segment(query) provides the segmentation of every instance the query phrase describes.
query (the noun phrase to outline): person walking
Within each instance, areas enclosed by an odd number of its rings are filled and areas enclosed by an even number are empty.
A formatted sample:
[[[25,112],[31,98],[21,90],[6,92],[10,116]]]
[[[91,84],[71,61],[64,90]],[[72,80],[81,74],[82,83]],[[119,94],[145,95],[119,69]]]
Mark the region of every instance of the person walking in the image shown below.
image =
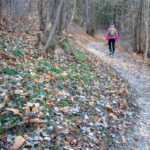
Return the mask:
[[[113,23],[112,23],[106,33],[106,39],[108,42],[109,47],[110,55],[114,55],[115,51],[115,43],[118,39],[118,32]]]

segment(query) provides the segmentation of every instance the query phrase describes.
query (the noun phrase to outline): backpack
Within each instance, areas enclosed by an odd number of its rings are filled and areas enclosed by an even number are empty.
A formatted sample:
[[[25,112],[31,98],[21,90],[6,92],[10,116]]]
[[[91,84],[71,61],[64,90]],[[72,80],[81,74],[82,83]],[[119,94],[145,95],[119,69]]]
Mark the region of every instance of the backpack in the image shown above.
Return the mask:
[[[109,32],[110,37],[114,37],[116,32],[116,29],[115,28],[111,28],[110,27]]]

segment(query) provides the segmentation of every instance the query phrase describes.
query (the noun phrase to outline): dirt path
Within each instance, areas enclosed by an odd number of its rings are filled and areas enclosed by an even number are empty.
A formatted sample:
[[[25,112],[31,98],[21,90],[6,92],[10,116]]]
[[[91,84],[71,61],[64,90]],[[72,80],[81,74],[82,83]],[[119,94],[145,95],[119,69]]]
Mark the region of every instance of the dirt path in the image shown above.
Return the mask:
[[[128,137],[128,147],[123,149],[130,150],[150,150],[150,67],[147,66],[141,62],[134,59],[125,54],[120,53],[122,52],[116,51],[116,54],[112,57],[111,58],[108,54],[108,47],[104,46],[104,44],[99,42],[88,40],[87,39],[88,42],[84,45],[86,49],[93,53],[97,55],[101,60],[110,65],[125,79],[131,84],[132,88],[136,91],[135,96],[136,94],[136,100],[140,108],[140,115],[138,121],[137,120],[137,125],[134,130],[134,133]]]

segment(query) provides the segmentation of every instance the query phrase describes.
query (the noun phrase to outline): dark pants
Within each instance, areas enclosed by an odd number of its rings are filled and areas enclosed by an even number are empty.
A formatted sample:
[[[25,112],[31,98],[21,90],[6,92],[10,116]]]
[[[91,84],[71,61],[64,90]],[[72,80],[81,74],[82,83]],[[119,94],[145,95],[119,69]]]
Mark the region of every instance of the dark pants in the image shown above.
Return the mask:
[[[113,53],[114,55],[115,49],[115,39],[111,39],[108,41],[110,53]]]

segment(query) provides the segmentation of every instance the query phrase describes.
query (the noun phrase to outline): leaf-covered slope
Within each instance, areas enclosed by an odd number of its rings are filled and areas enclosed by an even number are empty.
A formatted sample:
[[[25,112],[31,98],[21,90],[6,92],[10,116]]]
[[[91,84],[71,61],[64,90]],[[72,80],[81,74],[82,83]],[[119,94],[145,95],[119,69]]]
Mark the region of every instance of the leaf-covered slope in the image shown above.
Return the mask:
[[[100,62],[99,63],[99,69],[96,68],[97,60],[94,65],[85,52],[77,48],[75,48],[73,42],[68,41],[61,45],[65,53],[56,60],[51,58],[50,56],[46,59],[38,54],[38,50],[34,48],[34,37],[28,35],[16,38],[13,34],[6,34],[2,33],[3,37],[0,41],[1,74],[0,77],[0,109],[1,113],[0,118],[0,129],[1,139],[0,145],[3,149],[14,148],[27,149],[31,148],[44,149],[61,149],[92,149],[94,150],[105,149],[126,143],[125,133],[132,125],[132,120],[135,116],[133,110],[132,99],[129,95],[130,90],[128,83],[118,77],[117,73],[107,66]],[[21,139],[22,143],[18,146],[16,144],[18,139]]]

